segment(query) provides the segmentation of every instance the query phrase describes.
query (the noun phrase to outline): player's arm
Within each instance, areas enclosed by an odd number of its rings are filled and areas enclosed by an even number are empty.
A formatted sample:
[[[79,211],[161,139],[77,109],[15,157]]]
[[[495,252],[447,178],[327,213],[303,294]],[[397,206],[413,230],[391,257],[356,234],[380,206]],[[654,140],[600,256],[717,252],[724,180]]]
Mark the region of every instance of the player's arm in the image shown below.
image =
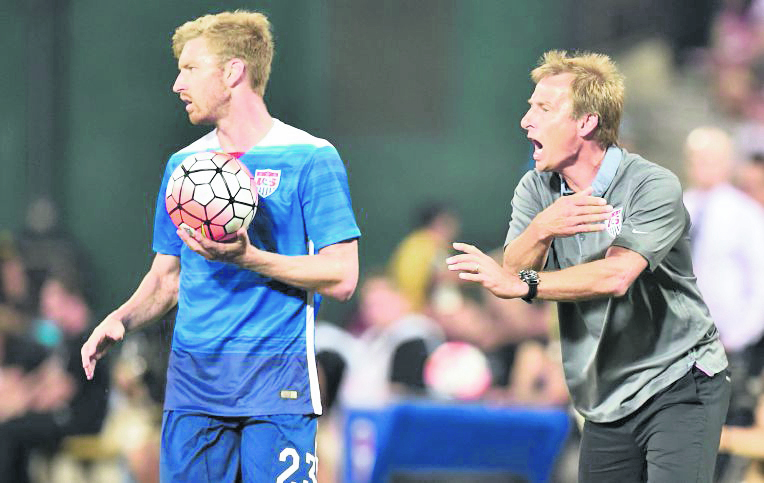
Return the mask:
[[[506,245],[504,252],[503,265],[507,273],[517,273],[523,269],[541,270],[545,264],[549,249],[555,237],[565,237],[580,233],[594,232],[603,230],[605,226],[602,222],[608,219],[612,210],[604,198],[592,196],[592,188],[590,187],[573,195],[561,197],[545,209],[537,214],[523,231]]]
[[[239,230],[236,240],[231,243],[220,243],[207,239],[199,233],[178,229],[178,236],[195,252],[210,260],[223,261],[236,264],[242,268],[254,271],[292,286],[311,291],[343,301],[347,300],[352,296],[357,284],[359,272],[357,238],[323,247],[314,255],[291,256],[260,250],[250,243],[246,230]]]
[[[122,339],[127,331],[135,329],[147,323],[155,321],[165,314],[176,305],[178,296],[180,265],[180,259],[176,256],[157,253],[150,269],[132,296],[123,304],[104,319],[93,331],[81,350],[83,368],[88,379],[92,379],[97,360],[101,358],[111,346]]]
[[[293,286],[312,291],[343,301],[349,300],[355,290],[359,275],[358,252],[358,241],[354,239],[326,246],[319,250],[316,255],[290,256],[260,250],[251,245],[238,264],[244,268],[255,271]]]
[[[569,301],[584,300],[605,297],[618,297],[623,296],[636,279],[648,265],[647,260],[640,254],[620,246],[610,246],[604,259],[594,261],[557,271],[540,273],[537,298],[558,301]],[[453,247],[465,253],[451,257],[447,261],[450,270],[459,272],[459,277],[464,280],[480,283],[495,295],[502,298],[517,298],[525,296],[528,292],[528,285],[514,273],[507,272],[489,257],[474,246],[456,243]]]

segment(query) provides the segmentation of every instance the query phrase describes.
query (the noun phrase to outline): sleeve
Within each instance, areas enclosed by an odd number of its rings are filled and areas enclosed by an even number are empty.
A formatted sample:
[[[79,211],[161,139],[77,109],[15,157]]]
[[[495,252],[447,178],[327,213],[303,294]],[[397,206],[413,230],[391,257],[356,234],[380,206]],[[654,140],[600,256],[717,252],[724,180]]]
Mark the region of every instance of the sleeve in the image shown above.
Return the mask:
[[[511,202],[512,212],[507,235],[505,240],[504,247],[520,235],[529,225],[536,215],[544,209],[541,201],[541,197],[534,181],[535,173],[532,169],[526,173],[517,185]]]
[[[160,188],[156,200],[152,248],[155,252],[169,255],[180,256],[183,241],[176,235],[176,228],[167,211],[165,204],[165,195],[167,184],[173,170],[172,163],[168,162],[166,166]]]
[[[356,223],[352,207],[349,191],[347,174],[344,166],[334,146],[325,146],[317,149],[302,174],[300,179],[299,194],[308,238],[312,240],[317,250],[332,244],[360,237],[360,231]]]
[[[415,339],[404,342],[396,349],[392,359],[390,371],[390,382],[399,383],[411,389],[423,389],[425,386],[423,373],[426,361],[429,354],[427,350],[427,346],[424,340],[420,339]]]
[[[647,260],[651,272],[656,268],[683,235],[687,227],[688,217],[682,198],[682,190],[678,179],[672,174],[647,177],[636,186],[623,216],[621,231],[611,245],[618,246],[637,252]]]

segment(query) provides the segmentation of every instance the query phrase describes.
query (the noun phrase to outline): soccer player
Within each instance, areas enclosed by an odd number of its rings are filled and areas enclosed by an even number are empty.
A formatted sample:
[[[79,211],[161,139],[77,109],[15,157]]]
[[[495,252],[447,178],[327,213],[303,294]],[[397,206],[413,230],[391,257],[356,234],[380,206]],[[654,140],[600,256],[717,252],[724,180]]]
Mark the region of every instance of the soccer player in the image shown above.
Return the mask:
[[[358,277],[358,230],[351,207],[346,172],[334,146],[271,117],[263,100],[274,48],[269,21],[260,13],[237,11],[204,16],[181,25],[171,40],[180,71],[172,89],[178,93],[193,124],[213,124],[213,131],[169,157],[156,205],[153,246],[156,253],[152,266],[132,296],[100,323],[82,348],[82,364],[89,379],[104,351],[129,332],[160,317],[177,304],[178,309],[168,370],[161,444],[160,472],[162,481],[316,481],[315,435],[316,417],[321,411],[313,342],[314,320],[322,295],[346,301],[354,292]],[[165,186],[171,173],[185,157],[203,151],[234,152],[258,180],[259,209],[249,229],[239,231],[233,243],[218,243],[174,227],[164,207]]]
[[[607,55],[591,54],[571,56],[562,51],[548,51],[532,74],[536,86],[521,124],[533,146],[534,169],[525,175],[516,188],[502,266],[473,246],[456,242],[453,247],[462,253],[450,257],[446,264],[464,280],[480,283],[497,297],[558,300],[561,345],[566,380],[575,408],[585,417],[578,474],[581,482],[710,482],[730,392],[726,357],[717,331],[698,290],[693,276],[688,235],[690,221],[682,201],[682,189],[675,174],[617,146],[617,137],[623,102],[623,78]]]

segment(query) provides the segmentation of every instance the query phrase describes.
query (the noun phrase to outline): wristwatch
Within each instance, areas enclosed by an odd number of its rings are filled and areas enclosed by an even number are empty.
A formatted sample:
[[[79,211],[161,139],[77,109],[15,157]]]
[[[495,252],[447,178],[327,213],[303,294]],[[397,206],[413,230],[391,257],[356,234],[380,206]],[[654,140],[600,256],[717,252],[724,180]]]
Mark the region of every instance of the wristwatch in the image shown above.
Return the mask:
[[[537,289],[539,282],[539,277],[538,273],[534,270],[530,269],[525,269],[520,271],[518,275],[520,279],[528,285],[529,289],[528,293],[521,299],[529,303],[536,297],[537,293]]]

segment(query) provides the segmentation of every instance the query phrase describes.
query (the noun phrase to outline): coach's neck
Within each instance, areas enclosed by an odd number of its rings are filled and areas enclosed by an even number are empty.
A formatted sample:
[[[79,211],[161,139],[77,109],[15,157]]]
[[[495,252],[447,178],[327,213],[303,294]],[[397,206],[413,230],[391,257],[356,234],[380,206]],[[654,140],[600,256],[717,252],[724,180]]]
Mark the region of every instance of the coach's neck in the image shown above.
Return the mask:
[[[584,140],[570,162],[560,172],[569,188],[575,192],[578,192],[591,186],[597,174],[605,156],[606,150],[600,146],[598,142],[594,141]]]

